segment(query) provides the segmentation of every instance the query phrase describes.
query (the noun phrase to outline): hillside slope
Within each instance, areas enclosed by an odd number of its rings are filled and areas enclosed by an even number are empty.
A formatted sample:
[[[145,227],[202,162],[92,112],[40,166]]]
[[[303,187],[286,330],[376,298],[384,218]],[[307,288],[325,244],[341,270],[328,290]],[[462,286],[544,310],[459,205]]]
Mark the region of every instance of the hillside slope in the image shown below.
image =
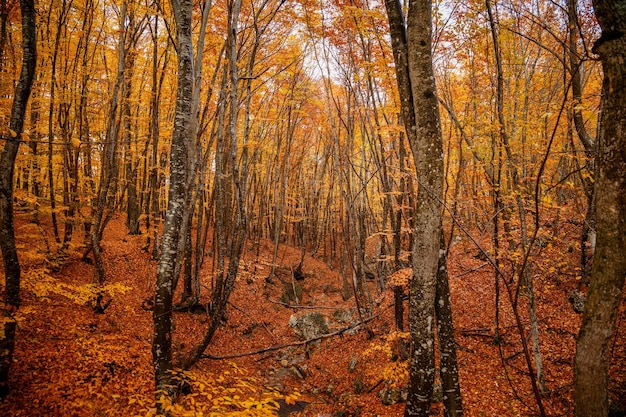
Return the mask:
[[[272,242],[261,242],[260,249],[248,244],[236,286],[227,311],[227,318],[206,353],[214,358],[205,358],[187,377],[192,392],[181,397],[181,404],[198,415],[221,410],[236,410],[247,398],[258,402],[278,400],[281,416],[293,411],[312,416],[401,416],[403,404],[383,405],[378,395],[381,390],[403,385],[406,377],[401,338],[395,331],[392,291],[370,288],[375,317],[367,323],[371,333],[361,328],[339,331],[357,323],[353,299],[342,300],[342,277],[319,259],[306,256],[303,266],[304,278],[298,305],[284,293],[294,286],[291,270],[299,263],[299,249],[280,246],[277,274],[268,284],[272,249]],[[103,315],[94,314],[87,301],[92,292],[93,266],[80,260],[81,248],[70,248],[67,258],[47,259],[46,230],[19,218],[17,229],[21,258],[24,265],[23,306],[18,315],[19,324],[15,357],[10,376],[13,390],[0,406],[1,416],[126,416],[152,413],[153,372],[151,365],[152,312],[143,307],[153,293],[156,263],[144,250],[145,236],[128,236],[122,219],[114,219],[104,235],[103,250],[108,282],[106,299],[113,299]],[[512,313],[506,298],[501,303],[502,338],[499,345],[493,344],[493,273],[465,241],[453,246],[449,263],[462,389],[467,416],[535,416],[535,407]],[[546,269],[537,273],[535,285],[546,380],[550,392],[543,398],[549,415],[572,416],[572,368],[579,318],[568,304],[567,295],[575,286],[561,248],[547,248],[542,259]],[[176,312],[174,344],[178,359],[201,339],[207,323],[206,313]],[[616,401],[624,407],[626,388],[626,331],[622,307],[618,332],[612,350],[611,387]],[[339,334],[305,346],[290,325],[290,318],[316,312],[327,320],[328,332]],[[205,295],[210,293],[212,271],[209,257],[202,272]],[[520,313],[526,318],[525,298],[520,298]],[[435,415],[442,415],[440,404],[432,409]],[[562,261],[559,271],[552,266],[556,259]]]

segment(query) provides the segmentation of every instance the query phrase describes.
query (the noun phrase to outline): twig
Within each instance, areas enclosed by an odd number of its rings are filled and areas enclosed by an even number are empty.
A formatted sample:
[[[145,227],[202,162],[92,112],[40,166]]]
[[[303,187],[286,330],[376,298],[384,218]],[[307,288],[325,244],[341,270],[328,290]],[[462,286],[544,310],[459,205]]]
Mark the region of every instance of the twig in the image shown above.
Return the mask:
[[[463,276],[477,271],[490,264],[489,262],[485,262],[477,267],[463,272],[454,276],[454,278],[458,278]]]
[[[330,309],[334,310],[338,309],[338,307],[326,306],[309,306],[297,305],[293,305],[279,301],[273,300],[269,298],[267,298],[269,302],[276,304],[281,305],[288,308],[299,309]]]
[[[232,306],[234,308],[238,310],[248,317],[249,319],[253,319],[251,317],[247,312],[233,304],[232,302],[228,301],[228,304]],[[276,336],[272,333],[265,323],[266,322],[261,321],[261,324],[262,326],[272,338],[272,339],[276,340]]]
[[[339,335],[341,335],[345,332],[368,322],[378,317],[387,310],[395,305],[391,304],[375,315],[371,316],[364,320],[353,324],[338,330],[337,331],[302,341],[288,343],[282,344],[247,352],[220,356],[207,354],[202,355],[201,358],[220,360],[251,356],[273,351],[284,349],[290,347],[307,345],[309,343]]]

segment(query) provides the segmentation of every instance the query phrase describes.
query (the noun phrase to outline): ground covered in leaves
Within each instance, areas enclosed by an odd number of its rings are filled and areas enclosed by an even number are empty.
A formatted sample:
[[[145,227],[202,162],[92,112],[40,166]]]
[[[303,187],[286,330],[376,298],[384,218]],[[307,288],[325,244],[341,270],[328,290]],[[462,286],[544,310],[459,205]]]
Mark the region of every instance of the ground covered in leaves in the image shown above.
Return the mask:
[[[379,392],[406,384],[406,363],[403,359],[402,335],[395,327],[392,290],[378,291],[372,281],[370,289],[374,318],[364,327],[338,332],[357,322],[353,299],[343,300],[341,275],[318,257],[306,256],[303,267],[302,293],[289,299],[292,272],[300,260],[299,249],[280,246],[276,276],[268,282],[273,244],[263,240],[258,248],[249,242],[225,321],[198,366],[179,376],[187,388],[172,411],[179,415],[260,415],[357,416],[394,416],[403,414],[404,404],[383,405]],[[144,249],[146,236],[128,236],[122,218],[112,220],[103,238],[103,253],[107,275],[106,298],[113,300],[104,314],[94,314],[90,304],[93,293],[93,265],[81,261],[84,248],[72,245],[63,256],[52,257],[50,231],[19,215],[16,231],[23,269],[23,305],[18,314],[17,344],[10,377],[12,390],[0,407],[0,416],[129,416],[154,414],[153,373],[151,364],[152,314],[144,304],[153,295],[156,263]],[[501,287],[500,332],[499,344],[494,342],[494,272],[466,237],[451,247],[449,270],[465,416],[538,416],[518,333],[506,291]],[[572,389],[575,338],[581,321],[566,299],[577,286],[577,250],[572,243],[578,240],[576,227],[559,231],[562,240],[547,243],[535,262],[533,273],[547,391],[542,398],[548,416],[573,416]],[[626,407],[626,314],[623,305],[618,316],[618,332],[611,345],[611,392],[616,406]],[[176,312],[174,346],[176,361],[201,340],[208,321],[206,312]],[[328,332],[338,334],[305,346],[289,324],[291,317],[318,311],[327,321]],[[203,293],[210,294],[212,266],[208,257],[203,274]],[[529,327],[527,297],[520,297],[518,306],[527,335]],[[433,415],[443,415],[441,404],[433,406]]]

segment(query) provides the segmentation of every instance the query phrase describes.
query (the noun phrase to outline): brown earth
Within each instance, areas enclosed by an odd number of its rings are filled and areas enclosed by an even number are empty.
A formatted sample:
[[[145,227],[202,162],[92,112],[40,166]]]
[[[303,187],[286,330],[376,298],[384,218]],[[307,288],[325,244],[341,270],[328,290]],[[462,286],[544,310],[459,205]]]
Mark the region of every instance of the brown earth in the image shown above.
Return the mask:
[[[406,363],[397,359],[399,343],[395,331],[392,290],[378,292],[372,282],[370,289],[376,318],[367,323],[374,336],[363,330],[326,338],[317,344],[292,346],[251,355],[245,353],[300,341],[289,326],[289,317],[317,310],[329,318],[330,332],[349,325],[333,319],[334,310],[354,311],[354,299],[342,300],[342,277],[318,258],[305,256],[303,291],[298,307],[288,307],[280,300],[301,254],[297,248],[280,246],[277,276],[267,283],[273,246],[270,241],[262,241],[259,250],[251,243],[247,246],[238,280],[227,311],[227,318],[206,353],[215,357],[243,355],[228,359],[203,359],[189,375],[192,392],[180,399],[189,415],[222,415],[238,406],[248,396],[257,401],[280,398],[281,416],[291,410],[312,416],[402,416],[403,404],[384,406],[377,394],[386,385],[402,385],[406,378]],[[153,372],[151,362],[152,312],[142,308],[142,302],[153,295],[156,264],[143,249],[147,237],[127,235],[122,217],[113,220],[104,235],[103,253],[112,302],[103,315],[96,315],[87,303],[94,274],[93,265],[81,261],[81,246],[70,247],[67,257],[52,259],[47,255],[53,240],[49,231],[30,222],[27,215],[18,215],[16,231],[23,269],[23,306],[18,314],[17,343],[10,378],[12,391],[0,407],[0,416],[115,416],[148,415],[153,412]],[[519,337],[505,289],[501,289],[501,340],[495,345],[493,336],[494,298],[494,272],[478,254],[466,237],[450,249],[449,270],[465,416],[538,416]],[[577,242],[577,228],[560,230],[561,240],[547,245],[536,259],[533,273],[542,352],[548,392],[542,397],[548,416],[573,416],[572,392],[573,358],[580,319],[566,299],[576,285],[577,251],[566,242]],[[611,346],[611,392],[616,403],[626,408],[626,331],[623,304],[618,317],[619,328]],[[208,320],[205,314],[175,313],[174,348],[178,360],[201,339]],[[210,293],[212,270],[211,258],[207,258],[202,274],[204,294]],[[527,334],[528,330],[527,297],[519,298],[519,308]],[[435,405],[433,415],[443,415],[440,405]]]

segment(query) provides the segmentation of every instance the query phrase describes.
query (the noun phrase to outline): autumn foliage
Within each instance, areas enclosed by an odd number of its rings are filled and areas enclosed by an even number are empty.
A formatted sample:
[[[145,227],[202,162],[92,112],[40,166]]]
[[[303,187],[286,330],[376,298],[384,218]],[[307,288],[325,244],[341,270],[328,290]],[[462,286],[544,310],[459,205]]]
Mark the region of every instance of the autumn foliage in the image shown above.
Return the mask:
[[[0,414],[15,416],[147,416],[161,411],[174,415],[287,416],[291,411],[314,416],[400,415],[403,411],[402,392],[408,380],[409,328],[398,328],[397,302],[404,306],[411,274],[415,200],[424,189],[417,181],[411,147],[404,129],[384,2],[357,0],[220,0],[192,3],[192,117],[189,125],[176,125],[180,46],[171,2],[64,0],[37,3],[37,68],[22,134],[7,129],[22,57],[20,11],[17,1],[0,0],[0,147],[10,139],[20,142],[14,176],[15,237],[20,262],[22,304],[18,310],[0,302],[3,322],[17,321],[8,393],[0,405]],[[547,415],[573,416],[573,366],[580,316],[573,308],[587,291],[595,246],[594,158],[602,109],[602,69],[591,47],[600,34],[590,1],[535,2],[512,0],[486,2],[448,0],[435,2],[433,10],[433,54],[444,158],[443,229],[465,416],[538,416],[540,402]],[[173,244],[171,331],[171,392],[155,392],[153,358],[155,279],[163,245]],[[626,329],[622,299],[610,348],[609,394],[616,413],[626,410]],[[162,242],[174,166],[180,170],[184,193],[177,242]],[[325,333],[308,342],[290,327],[290,318],[312,312],[323,315]],[[172,165],[172,137],[183,128],[186,159],[181,166]],[[433,399],[432,415],[444,415],[441,399]],[[537,376],[541,394],[534,396],[530,375]],[[6,296],[5,278],[0,276],[0,295]],[[206,349],[198,349],[214,324]],[[397,394],[399,401],[380,400]]]

